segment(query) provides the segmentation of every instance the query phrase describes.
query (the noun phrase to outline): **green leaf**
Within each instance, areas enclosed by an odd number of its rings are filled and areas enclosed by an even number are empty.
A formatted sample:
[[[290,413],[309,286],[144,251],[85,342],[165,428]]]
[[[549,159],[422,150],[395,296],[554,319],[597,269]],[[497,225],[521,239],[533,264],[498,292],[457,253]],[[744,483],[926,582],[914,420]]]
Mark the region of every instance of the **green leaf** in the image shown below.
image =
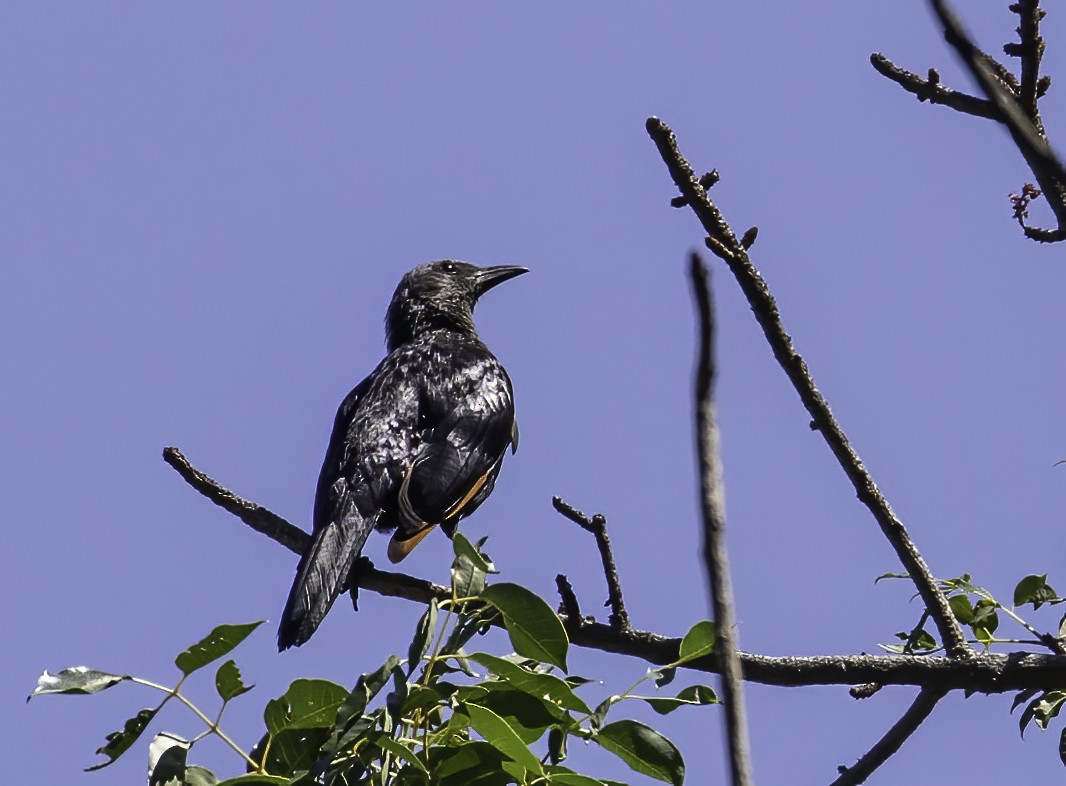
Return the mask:
[[[950,592],[972,593],[990,595],[983,587],[973,584],[971,575],[963,573],[960,577],[939,581],[940,585],[945,591]]]
[[[1038,609],[1043,603],[1051,603],[1063,601],[1057,595],[1053,588],[1047,584],[1047,574],[1028,575],[1019,582],[1014,591],[1014,607],[1029,603],[1033,604],[1034,609]]]
[[[424,773],[428,774],[428,770],[425,764],[405,745],[385,735],[382,735],[375,741],[382,749],[391,753],[396,757],[404,761]]]
[[[683,689],[674,697],[655,697],[633,696],[632,698],[642,699],[652,707],[658,714],[665,715],[680,707],[688,705],[695,706],[721,703],[713,689],[703,685],[693,685]]]
[[[972,622],[974,615],[973,606],[967,595],[955,595],[948,598],[948,603],[953,615],[958,622],[964,625],[968,625]]]
[[[571,686],[565,681],[551,674],[533,672],[505,659],[485,653],[475,653],[470,655],[470,659],[480,664],[491,671],[498,677],[516,688],[539,698],[546,698],[564,708],[584,713],[590,712],[588,705],[575,694]]]
[[[334,754],[343,748],[348,747],[365,732],[369,725],[363,718],[363,713],[368,704],[382,689],[387,683],[390,677],[401,665],[400,659],[391,654],[377,670],[360,676],[356,684],[344,700],[337,713],[329,744],[326,748],[327,753]]]
[[[228,660],[221,665],[216,673],[215,681],[218,694],[225,702],[251,690],[255,685],[248,686],[244,685],[239,669],[234,660]]]
[[[510,583],[499,583],[487,587],[481,594],[481,598],[499,610],[502,615],[513,647],[518,654],[554,665],[566,672],[566,658],[569,642],[560,620],[544,600],[526,588]]]
[[[427,650],[432,636],[436,628],[438,611],[438,600],[434,598],[416,626],[416,630],[408,651],[407,675],[410,676],[421,661]]]
[[[27,700],[39,695],[58,694],[91,694],[101,691],[126,680],[130,679],[130,675],[120,675],[91,669],[83,666],[64,669],[54,674],[44,671],[39,679],[36,687]]]
[[[562,721],[566,715],[558,706],[545,699],[534,696],[526,692],[510,688],[506,682],[494,685],[495,689],[484,691],[483,695],[474,700],[477,705],[487,708],[503,718],[525,744],[531,744],[541,738],[550,726]]]
[[[594,711],[590,714],[588,719],[591,727],[595,730],[597,730],[604,725],[604,721],[611,707],[616,703],[621,700],[622,697],[618,695],[612,695],[599,703]]]
[[[1042,699],[1042,696],[1031,701],[1019,717],[1019,728],[1022,738],[1024,738],[1024,733],[1028,725],[1035,716],[1036,709]]]
[[[252,773],[243,775],[220,782],[216,786],[287,786],[291,782],[290,778],[277,776]]]
[[[447,783],[461,784],[474,782],[474,773],[483,772],[490,768],[498,771],[504,759],[503,753],[491,744],[481,741],[474,741],[457,745],[445,747],[437,746],[431,749],[430,754],[431,770],[433,777],[431,782],[436,785]]]
[[[490,709],[476,704],[468,703],[463,706],[470,718],[471,726],[487,741],[511,759],[527,770],[540,775],[544,772],[538,758],[510,725],[501,717]]]
[[[547,781],[551,784],[561,786],[603,786],[603,781],[576,773],[564,767],[547,767],[545,770],[549,777]]]
[[[234,625],[220,625],[204,638],[181,653],[175,659],[175,665],[187,676],[202,667],[227,654],[237,646],[265,620],[261,620],[253,623]]]
[[[1031,700],[1036,694],[1040,692],[1040,688],[1029,688],[1018,693],[1013,700],[1010,711],[1011,715],[1015,709],[1022,704]]]
[[[679,659],[676,664],[685,663],[713,653],[715,638],[715,623],[709,620],[705,620],[695,624],[686,634],[680,646]]]
[[[554,726],[549,730],[548,745],[548,752],[550,761],[555,765],[567,758],[567,744],[569,735],[561,726]]]
[[[284,695],[268,702],[264,714],[264,719],[269,732],[273,735],[285,730],[313,728],[332,727],[337,717],[337,711],[349,696],[349,692],[341,686],[326,680],[316,679],[296,679],[290,686]]]
[[[1046,692],[1042,698],[1036,704],[1034,714],[1035,719],[1040,728],[1046,730],[1049,722],[1058,715],[1063,703],[1066,702],[1066,692],[1059,690]]]
[[[308,770],[321,758],[324,744],[329,740],[330,730],[326,728],[302,728],[285,730],[273,736],[269,733],[265,734],[251,751],[250,757],[258,763],[263,763],[263,752],[268,751],[264,769],[276,775],[291,776],[298,772]]]
[[[466,557],[479,570],[484,573],[497,573],[499,572],[491,562],[486,559],[484,555],[459,532],[457,531],[454,535],[452,540],[454,553],[455,557]]]
[[[1061,762],[1066,766],[1066,727],[1064,727],[1060,733],[1058,748],[1058,752]]]
[[[86,768],[86,771],[93,771],[101,769],[113,763],[135,743],[159,710],[155,708],[143,709],[136,715],[126,721],[122,730],[108,734],[106,738],[107,742],[95,752],[105,755],[109,760]]]
[[[653,729],[635,721],[626,719],[611,723],[599,730],[593,737],[598,744],[620,757],[635,771],[665,782],[679,786],[683,783],[685,768],[681,754],[671,741]]]

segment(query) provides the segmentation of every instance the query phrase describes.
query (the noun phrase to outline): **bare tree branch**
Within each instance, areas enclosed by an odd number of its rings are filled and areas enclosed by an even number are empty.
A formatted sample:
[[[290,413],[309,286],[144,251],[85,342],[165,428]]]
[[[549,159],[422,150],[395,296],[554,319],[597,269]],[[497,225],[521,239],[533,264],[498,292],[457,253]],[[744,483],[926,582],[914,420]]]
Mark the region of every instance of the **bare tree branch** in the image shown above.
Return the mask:
[[[939,74],[932,68],[927,79],[897,66],[881,53],[874,53],[870,58],[871,63],[878,72],[916,96],[921,101],[946,106],[962,113],[998,121],[1002,118],[995,105],[991,101],[944,87],[939,80]]]
[[[690,257],[690,275],[697,306],[699,337],[699,354],[695,379],[696,423],[704,562],[710,586],[711,603],[716,627],[715,651],[721,667],[721,683],[726,715],[726,727],[732,783],[736,786],[746,786],[753,783],[745,706],[738,649],[738,638],[725,536],[724,486],[714,400],[714,384],[716,376],[715,321],[708,271],[697,253]]]
[[[985,653],[966,660],[932,656],[850,656],[772,657],[740,652],[740,658],[744,680],[786,687],[825,685],[849,686],[865,682],[892,685],[932,686],[948,691],[961,689],[986,693],[1005,693],[1032,688],[1048,689],[1066,682],[1066,657],[1020,652],[1007,655]],[[260,505],[244,500],[189,464],[179,450],[170,447],[163,452],[166,459],[193,488],[259,532],[298,554],[310,536]],[[586,621],[576,630],[570,625],[572,645],[634,657],[655,665],[666,665],[678,661],[681,639],[638,630],[623,631],[603,623]],[[427,604],[433,599],[449,600],[452,592],[446,587],[417,577],[369,568],[360,573],[360,587],[378,594]],[[717,659],[708,657],[683,664],[682,668],[701,672],[718,673]]]
[[[590,518],[583,513],[567,503],[560,497],[554,496],[551,501],[556,511],[594,536],[600,555],[604,574],[608,589],[608,598],[607,605],[611,607],[610,622],[612,626],[621,630],[631,630],[631,624],[623,601],[621,585],[608,534],[605,517],[601,514],[596,514]]]
[[[865,782],[872,773],[899,750],[903,744],[929,716],[945,693],[942,689],[926,687],[922,689],[910,707],[879,741],[851,767],[840,767],[840,776],[832,782],[832,786],[854,786]]]
[[[932,614],[943,642],[953,657],[965,658],[972,655],[960,626],[952,614],[946,598],[907,531],[875,483],[833,415],[826,400],[818,390],[806,365],[783,326],[777,305],[764,280],[718,209],[710,200],[707,191],[698,181],[691,167],[679,151],[673,132],[660,119],[652,117],[647,122],[647,128],[676,184],[708,234],[707,246],[727,264],[737,280],[766,336],[775,357],[792,383],[812,419],[812,427],[820,432],[855,489],[858,497],[871,512],[906,570],[912,578],[923,601]]]
[[[1038,74],[1045,44],[1039,33],[1039,24],[1045,13],[1039,6],[1039,0],[1019,0],[1009,7],[1019,16],[1019,42],[1006,44],[1003,49],[1007,54],[1019,58],[1021,78],[1016,78],[1005,65],[978,48],[964,30],[945,0],[928,0],[944,30],[946,40],[956,51],[984,94],[984,99],[943,87],[935,70],[930,68],[928,80],[898,67],[880,53],[871,56],[871,63],[878,72],[924,101],[944,105],[963,113],[995,120],[1005,126],[1040,186],[1040,191],[1027,183],[1020,207],[1017,195],[1011,195],[1015,216],[1027,237],[1040,242],[1066,241],[1066,171],[1050,147],[1039,111],[1038,101],[1046,92],[1051,80]],[[1029,226],[1026,222],[1028,202],[1043,193],[1057,221],[1057,228],[1052,230]]]

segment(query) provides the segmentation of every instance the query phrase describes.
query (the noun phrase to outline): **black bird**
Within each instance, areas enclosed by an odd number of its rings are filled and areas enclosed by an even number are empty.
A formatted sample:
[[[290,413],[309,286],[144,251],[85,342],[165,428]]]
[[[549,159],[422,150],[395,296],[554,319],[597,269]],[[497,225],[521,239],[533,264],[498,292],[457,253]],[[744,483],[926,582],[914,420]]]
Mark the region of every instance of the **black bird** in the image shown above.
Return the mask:
[[[517,450],[518,439],[511,382],[504,368],[479,338],[471,314],[479,297],[496,285],[528,271],[520,266],[479,267],[463,262],[446,260],[420,265],[401,278],[386,315],[387,356],[340,404],[319,478],[313,514],[313,541],[301,559],[278,631],[279,651],[303,644],[312,636],[338,595],[344,590],[350,571],[372,529],[395,531],[387,549],[391,562],[401,561],[437,524],[451,538],[460,519],[472,513],[490,494],[507,449]]]

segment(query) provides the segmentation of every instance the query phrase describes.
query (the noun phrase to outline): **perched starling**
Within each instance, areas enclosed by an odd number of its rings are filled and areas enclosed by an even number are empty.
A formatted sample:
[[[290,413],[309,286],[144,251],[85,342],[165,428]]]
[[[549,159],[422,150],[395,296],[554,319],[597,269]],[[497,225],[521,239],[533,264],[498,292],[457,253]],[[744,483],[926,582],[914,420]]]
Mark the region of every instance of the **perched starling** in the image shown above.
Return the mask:
[[[401,278],[386,315],[387,355],[374,371],[347,395],[339,407],[319,479],[313,513],[313,539],[300,561],[278,632],[279,651],[305,643],[313,634],[338,595],[344,590],[352,567],[372,529],[394,532],[387,551],[390,561],[400,562],[437,524],[451,538],[460,519],[472,513],[490,495],[506,451],[517,449],[518,438],[511,382],[504,368],[479,338],[473,322],[473,309],[479,297],[497,284],[529,271],[522,267],[504,266],[481,268],[459,261],[438,261],[416,267]]]

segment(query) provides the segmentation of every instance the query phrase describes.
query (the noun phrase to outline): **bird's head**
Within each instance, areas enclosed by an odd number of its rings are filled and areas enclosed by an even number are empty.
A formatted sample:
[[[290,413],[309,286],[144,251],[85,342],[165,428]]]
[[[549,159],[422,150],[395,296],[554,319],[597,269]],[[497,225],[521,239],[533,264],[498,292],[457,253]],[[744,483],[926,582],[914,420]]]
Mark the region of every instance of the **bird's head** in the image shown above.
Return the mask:
[[[386,316],[387,343],[390,351],[424,332],[440,329],[447,329],[476,336],[472,315],[474,307],[480,296],[498,284],[527,272],[526,268],[514,266],[496,266],[481,268],[462,261],[444,260],[423,264],[409,271],[401,280],[394,294]]]

